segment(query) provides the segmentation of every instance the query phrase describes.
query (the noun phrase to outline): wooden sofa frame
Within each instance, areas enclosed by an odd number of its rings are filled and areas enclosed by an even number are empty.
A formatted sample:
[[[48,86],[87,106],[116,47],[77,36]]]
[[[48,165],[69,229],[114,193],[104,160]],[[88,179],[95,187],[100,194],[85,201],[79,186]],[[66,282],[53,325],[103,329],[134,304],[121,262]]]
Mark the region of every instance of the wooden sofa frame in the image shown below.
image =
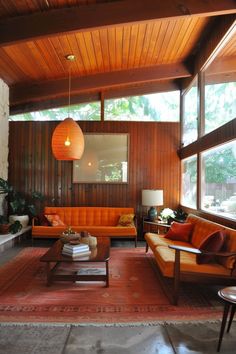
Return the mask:
[[[181,271],[180,266],[180,252],[187,252],[192,253],[197,255],[198,254],[224,257],[235,256],[236,253],[224,252],[209,252],[194,248],[180,246],[174,245],[167,246],[175,251],[174,273],[173,276],[173,296],[172,301],[173,305],[177,305],[178,303],[180,283],[181,281],[203,283],[220,285],[221,284],[227,285],[236,284],[236,265],[232,270],[230,276],[222,276],[215,274],[195,273],[193,278],[193,273]]]

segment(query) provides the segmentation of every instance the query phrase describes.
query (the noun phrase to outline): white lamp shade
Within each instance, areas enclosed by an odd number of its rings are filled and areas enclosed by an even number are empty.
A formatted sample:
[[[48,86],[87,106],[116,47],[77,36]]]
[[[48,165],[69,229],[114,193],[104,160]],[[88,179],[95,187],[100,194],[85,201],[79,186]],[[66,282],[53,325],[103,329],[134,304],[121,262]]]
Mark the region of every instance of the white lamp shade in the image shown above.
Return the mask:
[[[145,206],[159,206],[163,205],[163,190],[150,190],[144,189],[146,190],[142,190],[142,205]]]

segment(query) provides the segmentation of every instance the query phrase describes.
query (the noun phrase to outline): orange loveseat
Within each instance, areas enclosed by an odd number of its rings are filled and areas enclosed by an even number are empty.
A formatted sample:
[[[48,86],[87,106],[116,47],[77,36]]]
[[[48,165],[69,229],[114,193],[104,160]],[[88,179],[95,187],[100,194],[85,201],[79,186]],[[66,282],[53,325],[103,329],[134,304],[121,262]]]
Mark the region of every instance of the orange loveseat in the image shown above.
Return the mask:
[[[134,214],[134,208],[110,207],[45,207],[44,212],[45,215],[52,214],[57,214],[66,226],[44,226],[36,225],[34,219],[32,225],[32,238],[57,238],[70,226],[72,230],[77,232],[86,231],[92,235],[102,237],[102,236],[118,238],[135,238],[135,247],[137,244],[137,231],[135,225],[131,226],[117,226],[121,215],[130,214]]]
[[[201,282],[221,284],[225,284],[235,283],[236,275],[236,230],[231,229],[192,214],[190,214],[185,222],[193,224],[193,230],[189,242],[173,240],[164,237],[165,235],[149,233],[145,233],[146,246],[146,252],[149,246],[154,254],[156,263],[160,273],[163,277],[163,283],[165,277],[169,278],[173,278],[174,282],[173,303],[177,305],[180,281]],[[216,231],[223,231],[225,235],[225,240],[221,250],[218,252],[201,251],[199,248],[203,240],[210,234]],[[196,259],[197,255],[203,255],[212,256],[211,262],[204,264],[198,264]]]

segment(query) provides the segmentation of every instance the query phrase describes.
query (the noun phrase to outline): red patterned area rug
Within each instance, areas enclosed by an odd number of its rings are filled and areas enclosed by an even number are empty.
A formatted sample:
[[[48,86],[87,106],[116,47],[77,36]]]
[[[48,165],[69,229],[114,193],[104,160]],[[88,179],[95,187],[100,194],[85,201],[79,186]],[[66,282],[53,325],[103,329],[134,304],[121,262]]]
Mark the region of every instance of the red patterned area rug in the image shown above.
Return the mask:
[[[46,248],[26,248],[13,259],[0,268],[0,322],[40,322],[75,323],[154,323],[164,321],[196,321],[221,319],[222,307],[217,298],[216,292],[205,287],[194,286],[190,284],[182,284],[179,306],[174,306],[170,304],[161,287],[155,269],[154,259],[151,253],[145,254],[144,248],[112,248],[110,263],[110,285],[107,289],[102,282],[90,283],[55,282],[50,287],[46,286],[45,264],[39,261],[40,257],[46,252]],[[64,268],[63,272],[68,271]]]

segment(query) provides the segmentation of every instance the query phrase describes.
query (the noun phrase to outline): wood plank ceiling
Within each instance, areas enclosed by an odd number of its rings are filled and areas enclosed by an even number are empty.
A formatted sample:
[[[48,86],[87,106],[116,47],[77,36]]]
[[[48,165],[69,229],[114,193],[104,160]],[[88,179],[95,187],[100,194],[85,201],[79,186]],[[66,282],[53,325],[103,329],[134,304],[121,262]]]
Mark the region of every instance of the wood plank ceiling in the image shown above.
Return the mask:
[[[0,77],[10,86],[10,104],[12,113],[63,104],[68,94],[68,73],[70,68],[72,76],[72,93],[74,101],[93,100],[101,96],[112,97],[127,94],[180,88],[182,79],[193,76],[199,66],[204,66],[217,48],[221,45],[222,38],[230,35],[231,40],[221,53],[221,57],[233,60],[236,56],[236,35],[232,33],[236,26],[236,4],[235,0],[197,1],[187,0],[183,1],[171,0],[160,1],[148,0],[144,1],[138,0],[109,1],[81,0],[2,0],[0,11]],[[76,54],[77,61],[69,64],[64,57],[70,53]]]

